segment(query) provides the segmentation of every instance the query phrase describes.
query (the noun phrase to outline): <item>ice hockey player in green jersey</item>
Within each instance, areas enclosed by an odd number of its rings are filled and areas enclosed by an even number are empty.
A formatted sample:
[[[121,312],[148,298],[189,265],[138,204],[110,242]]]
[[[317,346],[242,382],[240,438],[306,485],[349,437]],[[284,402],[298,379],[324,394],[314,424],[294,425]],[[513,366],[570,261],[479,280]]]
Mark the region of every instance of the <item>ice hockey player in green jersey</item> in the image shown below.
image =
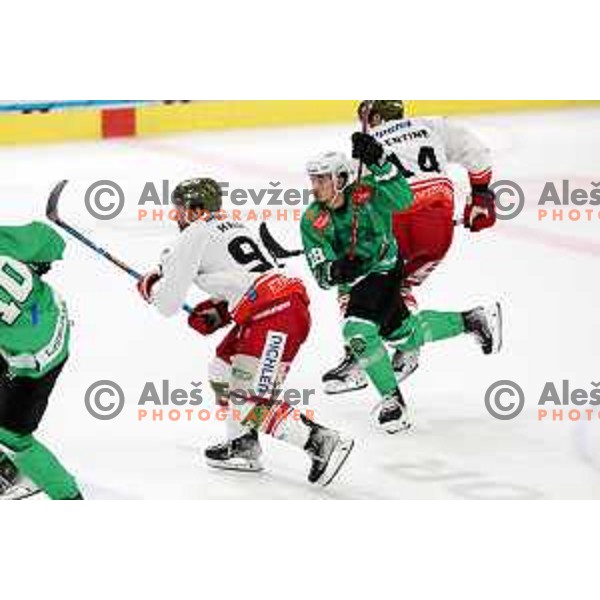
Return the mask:
[[[413,201],[406,209],[398,211],[393,215],[393,232],[404,262],[402,292],[405,301],[412,311],[416,311],[417,301],[413,294],[445,258],[451,246],[455,230],[456,192],[448,168],[452,162],[466,171],[471,187],[470,194],[464,206],[462,222],[469,231],[476,233],[488,229],[496,223],[495,196],[490,186],[492,175],[492,162],[490,150],[467,128],[441,118],[406,118],[404,102],[400,100],[364,100],[359,106],[357,114],[366,132],[381,144],[390,160],[403,174],[413,193]],[[368,384],[368,378],[356,361],[350,349],[346,346],[342,361],[324,373],[322,379],[327,394],[340,394],[366,388]],[[464,313],[467,333],[476,333],[487,323],[489,330],[497,330],[496,342],[501,339],[501,305],[497,302],[474,308]],[[399,384],[419,367],[420,349],[395,351],[392,361]],[[478,334],[474,337],[485,354],[494,353],[494,344],[480,340]],[[342,314],[345,309],[345,296],[339,296],[338,301]]]
[[[340,294],[349,296],[343,328],[345,341],[383,400],[378,416],[378,423],[391,434],[411,426],[393,366],[385,345],[389,343],[401,351],[413,350],[428,342],[451,338],[466,332],[464,315],[457,312],[423,311],[412,316],[404,304],[400,291],[403,265],[392,230],[392,213],[410,208],[413,198],[409,185],[393,163],[388,162],[380,144],[367,134],[355,133],[352,138],[354,158],[362,160],[371,173],[358,184],[353,178],[353,165],[343,154],[334,152],[325,154],[308,163],[307,167],[316,199],[303,215],[301,226],[303,244],[308,264],[320,287],[327,289],[337,287]]]
[[[45,412],[51,393],[68,357],[70,332],[66,304],[43,279],[54,261],[62,259],[65,246],[64,240],[50,227],[39,222],[21,226],[0,227],[0,459],[3,488],[9,488],[18,472],[27,477],[52,499],[63,500],[81,499],[81,494],[77,483],[56,458],[34,435]],[[7,456],[17,469],[7,468]]]

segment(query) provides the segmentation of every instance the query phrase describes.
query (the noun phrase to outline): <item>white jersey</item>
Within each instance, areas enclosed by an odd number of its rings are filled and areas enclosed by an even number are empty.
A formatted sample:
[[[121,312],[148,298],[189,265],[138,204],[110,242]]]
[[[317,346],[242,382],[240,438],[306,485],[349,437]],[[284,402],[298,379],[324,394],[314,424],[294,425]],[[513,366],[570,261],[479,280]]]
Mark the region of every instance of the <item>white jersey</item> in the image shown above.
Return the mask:
[[[449,163],[458,163],[467,169],[472,184],[489,182],[491,178],[491,163],[489,149],[471,132],[466,128],[441,117],[409,118],[386,122],[368,131],[384,146],[386,153],[401,170],[414,193],[430,185],[443,183],[452,184],[447,170]]]
[[[278,270],[270,255],[261,242],[241,223],[214,218],[207,221],[198,220],[183,231],[172,246],[163,252],[160,266],[162,277],[153,287],[151,300],[163,316],[172,316],[184,305],[188,289],[194,284],[213,298],[227,301],[232,310],[257,280],[267,272],[277,273]]]

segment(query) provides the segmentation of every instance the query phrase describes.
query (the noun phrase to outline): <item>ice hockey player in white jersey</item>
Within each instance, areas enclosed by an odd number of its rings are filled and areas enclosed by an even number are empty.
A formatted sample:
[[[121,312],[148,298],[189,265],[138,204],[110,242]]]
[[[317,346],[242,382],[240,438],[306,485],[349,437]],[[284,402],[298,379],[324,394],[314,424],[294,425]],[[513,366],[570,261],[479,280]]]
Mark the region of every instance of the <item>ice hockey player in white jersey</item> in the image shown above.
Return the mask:
[[[376,100],[360,102],[358,112],[359,120],[367,125],[367,133],[381,144],[389,161],[396,165],[409,184],[414,198],[410,207],[393,215],[394,236],[405,263],[402,293],[405,304],[412,309],[418,308],[413,289],[421,285],[448,253],[454,236],[455,192],[448,170],[449,163],[461,165],[467,171],[472,191],[463,211],[464,227],[474,234],[491,227],[496,223],[495,196],[489,186],[492,179],[492,168],[490,150],[466,127],[442,117],[406,117],[403,100]],[[347,348],[342,362],[323,376],[325,392],[334,394],[361,389],[367,386],[366,377]],[[499,348],[500,306],[495,303],[471,311],[470,318],[478,321],[479,328],[489,326],[497,331],[495,349]],[[393,361],[399,383],[414,372],[419,365],[419,351],[409,353],[397,352]],[[340,306],[343,313],[346,298],[340,297]],[[486,345],[484,353],[491,353]]]
[[[258,471],[262,469],[259,432],[294,445],[307,452],[312,462],[308,478],[311,483],[326,485],[337,475],[352,449],[354,442],[331,429],[319,425],[304,415],[298,420],[291,418],[293,408],[273,396],[281,388],[293,361],[310,330],[309,300],[302,280],[285,276],[275,265],[260,241],[241,223],[227,219],[222,211],[222,189],[213,179],[199,178],[183,182],[173,191],[172,200],[178,212],[178,222],[181,233],[174,245],[162,254],[159,267],[145,276],[137,285],[142,297],[167,318],[181,309],[192,284],[211,297],[196,306],[189,318],[189,325],[203,335],[209,335],[226,326],[232,326],[217,350],[215,358],[209,368],[209,378],[221,404],[234,399],[237,411],[229,410],[227,442],[205,449],[207,464],[215,468]]]

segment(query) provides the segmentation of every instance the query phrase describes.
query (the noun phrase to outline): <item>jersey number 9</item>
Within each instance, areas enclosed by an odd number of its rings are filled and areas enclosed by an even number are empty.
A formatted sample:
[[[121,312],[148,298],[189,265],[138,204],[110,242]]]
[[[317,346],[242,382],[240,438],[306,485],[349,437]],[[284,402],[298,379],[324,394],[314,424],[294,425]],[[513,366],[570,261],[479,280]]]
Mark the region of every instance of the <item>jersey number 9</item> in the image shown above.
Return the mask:
[[[250,272],[263,273],[271,269],[275,266],[268,261],[255,241],[249,237],[244,236],[240,236],[235,238],[229,243],[228,248],[231,256],[237,263],[243,266],[247,266]]]

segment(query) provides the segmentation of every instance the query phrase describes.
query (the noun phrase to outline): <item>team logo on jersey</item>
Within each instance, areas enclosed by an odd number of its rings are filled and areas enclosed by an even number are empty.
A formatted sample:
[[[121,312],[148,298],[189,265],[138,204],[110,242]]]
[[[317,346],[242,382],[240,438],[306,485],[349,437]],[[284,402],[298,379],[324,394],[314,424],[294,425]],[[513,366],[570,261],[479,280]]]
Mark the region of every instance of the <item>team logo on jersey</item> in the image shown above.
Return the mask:
[[[322,231],[330,225],[331,221],[331,217],[329,212],[323,210],[313,221],[313,227],[318,231]]]

